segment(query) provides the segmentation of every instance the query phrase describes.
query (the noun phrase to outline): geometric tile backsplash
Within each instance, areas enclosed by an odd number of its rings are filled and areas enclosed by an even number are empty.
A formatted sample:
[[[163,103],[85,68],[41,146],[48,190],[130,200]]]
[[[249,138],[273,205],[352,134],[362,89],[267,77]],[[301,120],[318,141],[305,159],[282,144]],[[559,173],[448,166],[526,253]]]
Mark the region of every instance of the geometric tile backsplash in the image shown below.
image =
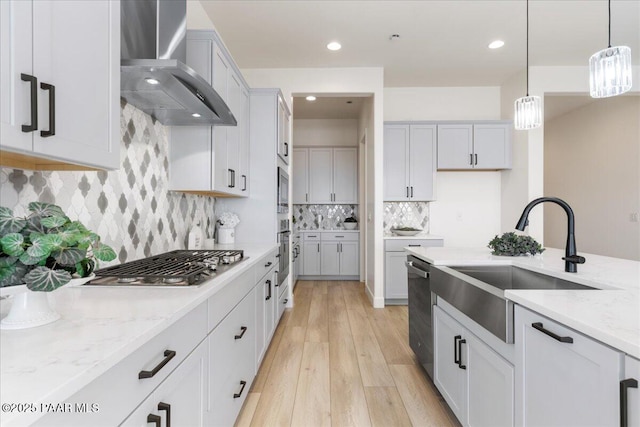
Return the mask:
[[[395,227],[408,227],[419,228],[429,233],[429,202],[384,202],[384,211],[383,222],[384,232],[388,233],[390,228]]]
[[[292,215],[294,222],[294,228],[301,230],[334,229],[345,229],[342,225],[345,218],[353,216],[359,221],[358,212],[358,205],[340,205],[336,204],[328,205],[316,205],[310,204],[308,205],[293,205],[293,210]]]
[[[123,104],[121,110],[121,160],[120,169],[115,171],[33,171],[5,168],[0,168],[0,205],[12,209],[16,215],[26,215],[28,204],[34,200],[58,204],[72,220],[79,220],[102,237],[103,241],[113,247],[118,256],[114,263],[130,261],[176,249],[186,248],[186,236],[193,225],[199,221],[208,238],[213,236],[215,198],[168,191],[168,140],[166,128],[146,114],[130,105]]]

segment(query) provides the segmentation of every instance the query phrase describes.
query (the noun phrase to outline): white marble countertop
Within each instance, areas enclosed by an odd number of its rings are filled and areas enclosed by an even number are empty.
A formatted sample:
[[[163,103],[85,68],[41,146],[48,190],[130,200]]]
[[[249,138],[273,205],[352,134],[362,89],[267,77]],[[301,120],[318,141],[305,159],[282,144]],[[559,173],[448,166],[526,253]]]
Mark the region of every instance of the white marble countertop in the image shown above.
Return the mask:
[[[386,240],[395,240],[393,239],[402,240],[412,239],[421,240],[444,240],[444,236],[433,235],[426,233],[420,233],[413,236],[401,236],[390,233],[385,233],[383,237]]]
[[[451,266],[474,265],[512,265],[592,287],[599,290],[507,290],[504,295],[512,301],[557,321],[636,358],[640,358],[640,262],[582,253],[578,253],[586,258],[586,263],[578,266],[578,273],[568,273],[564,271],[564,250],[547,248],[544,253],[535,256],[515,257],[492,256],[489,249],[481,248],[423,247],[406,247],[407,252],[435,265]]]
[[[302,229],[296,230],[296,232],[303,233],[317,233],[326,232],[330,233],[339,232],[353,233],[357,233],[360,231],[359,229],[349,230],[342,228],[338,228],[334,229],[313,229],[315,230],[307,229]]]
[[[226,272],[196,287],[170,288],[63,287],[49,294],[52,306],[63,318],[51,324],[30,329],[0,331],[0,403],[59,403],[68,398],[146,343],[225,286],[241,274],[254,266],[258,260],[272,250],[277,248],[277,244],[239,244],[235,245],[216,245],[222,249],[243,249],[247,260]],[[8,312],[11,300],[1,300],[0,313],[3,318]],[[21,413],[1,413],[2,423],[9,422]]]

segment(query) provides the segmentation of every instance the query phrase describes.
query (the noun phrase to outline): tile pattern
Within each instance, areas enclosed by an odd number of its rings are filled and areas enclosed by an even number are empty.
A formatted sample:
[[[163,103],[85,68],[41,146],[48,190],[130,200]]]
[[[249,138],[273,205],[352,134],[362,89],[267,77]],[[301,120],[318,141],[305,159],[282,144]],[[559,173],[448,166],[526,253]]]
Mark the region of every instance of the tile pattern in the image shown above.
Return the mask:
[[[395,227],[411,227],[423,229],[425,232],[429,232],[429,202],[384,202],[384,214],[383,221],[384,233],[389,232],[390,228]]]
[[[353,216],[359,221],[358,210],[358,205],[344,205],[332,204],[330,205],[293,205],[293,210],[294,226],[302,230],[329,229],[340,229],[345,218]]]
[[[130,105],[123,104],[121,111],[121,168],[116,171],[81,172],[69,171],[42,172],[0,168],[0,205],[11,208],[16,215],[25,215],[29,201],[38,201],[54,203],[60,206],[72,220],[78,219],[90,229],[98,233],[104,241],[116,250],[118,257],[114,262],[125,262],[172,250],[186,247],[187,234],[194,223],[201,222],[208,237],[212,236],[214,223],[214,198],[168,191],[168,138],[166,128],[141,111]]]

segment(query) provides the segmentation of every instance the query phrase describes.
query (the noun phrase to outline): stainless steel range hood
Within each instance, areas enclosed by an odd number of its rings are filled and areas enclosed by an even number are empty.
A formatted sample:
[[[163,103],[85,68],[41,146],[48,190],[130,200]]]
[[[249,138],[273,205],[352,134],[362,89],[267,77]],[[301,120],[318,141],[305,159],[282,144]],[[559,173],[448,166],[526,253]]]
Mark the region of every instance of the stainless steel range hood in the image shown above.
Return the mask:
[[[121,0],[121,96],[129,103],[149,114],[163,124],[171,126],[237,125],[237,121],[223,99],[206,80],[185,64],[186,56],[186,0]]]

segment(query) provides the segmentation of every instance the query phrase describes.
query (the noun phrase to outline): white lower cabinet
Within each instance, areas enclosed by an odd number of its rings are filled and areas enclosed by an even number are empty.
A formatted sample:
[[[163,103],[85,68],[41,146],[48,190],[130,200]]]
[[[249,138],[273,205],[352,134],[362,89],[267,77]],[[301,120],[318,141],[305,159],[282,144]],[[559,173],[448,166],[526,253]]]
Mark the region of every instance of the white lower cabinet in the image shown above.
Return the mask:
[[[434,382],[456,416],[463,425],[474,426],[512,426],[514,422],[514,368],[511,364],[439,307],[434,305]]]
[[[320,240],[316,241],[305,241],[302,246],[302,274],[307,275],[320,275],[321,267]]]
[[[619,425],[620,387],[623,354],[550,319],[517,305],[515,311],[516,398],[517,424],[523,426],[608,426]]]
[[[405,265],[407,258],[407,254],[404,250],[405,247],[428,247],[443,246],[443,239],[385,239],[385,302],[389,303],[406,304],[408,297],[408,282],[407,269]]]
[[[205,421],[205,417],[208,399],[206,382],[209,366],[209,348],[206,341],[200,344],[185,360],[121,425],[125,427],[171,426],[188,426],[193,427],[209,425]]]
[[[621,426],[640,426],[640,390],[639,386],[640,378],[640,360],[631,357],[627,355],[625,358],[625,367],[623,379],[621,380],[620,395],[621,403],[620,407],[621,411]]]

